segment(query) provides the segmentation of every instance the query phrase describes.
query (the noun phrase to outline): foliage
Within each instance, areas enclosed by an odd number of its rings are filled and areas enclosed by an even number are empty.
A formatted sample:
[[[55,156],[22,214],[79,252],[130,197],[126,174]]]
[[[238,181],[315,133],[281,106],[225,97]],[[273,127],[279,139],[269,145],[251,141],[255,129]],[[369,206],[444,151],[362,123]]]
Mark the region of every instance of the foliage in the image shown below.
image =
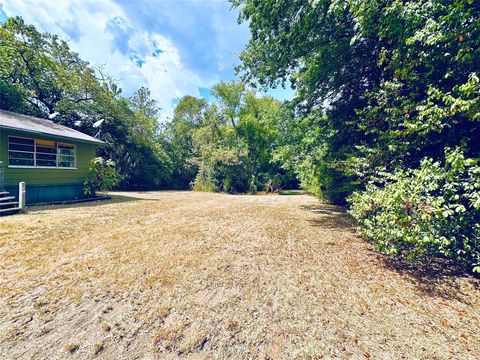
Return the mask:
[[[264,87],[282,85],[288,80],[296,89],[296,98],[292,103],[295,119],[286,123],[285,132],[292,132],[296,138],[285,144],[286,154],[293,154],[293,159],[283,156],[283,160],[298,174],[302,184],[309,192],[326,197],[335,203],[344,203],[346,197],[355,186],[352,182],[351,167],[347,164],[362,133],[358,126],[358,116],[355,110],[367,104],[362,95],[376,82],[379,72],[374,61],[370,59],[371,42],[359,42],[351,45],[350,42],[355,33],[353,19],[348,10],[336,12],[330,10],[331,1],[301,2],[287,2],[279,1],[259,2],[247,1],[233,1],[234,5],[242,5],[240,19],[249,21],[252,38],[241,56],[242,64],[239,68],[245,81],[259,84]],[[295,121],[303,122],[302,126],[294,125]]]
[[[24,98],[22,93],[17,89],[13,86],[4,80],[0,79],[0,95],[1,93],[0,102],[0,108],[6,110],[14,112],[20,112],[27,106],[24,102]]]
[[[126,189],[152,189],[165,187],[172,172],[172,163],[163,143],[159,140],[158,114],[160,109],[147,88],[141,88],[129,98],[121,97],[121,90],[116,83],[99,68],[93,68],[76,53],[71,51],[67,42],[54,35],[39,31],[33,26],[25,24],[21,18],[15,17],[7,20],[0,28],[0,108],[46,118],[55,115],[52,120],[104,140],[107,144],[99,148],[98,155],[113,160],[122,176],[120,187]],[[94,127],[93,123],[103,120],[99,127]]]
[[[246,192],[248,189],[248,171],[246,167],[247,158],[245,150],[237,148],[237,144],[236,129],[231,126],[218,123],[218,116],[210,119],[209,125],[197,129],[193,135],[193,142],[197,155],[194,160],[199,167],[199,171],[193,183],[193,189],[198,190],[207,190],[231,192]]]
[[[94,70],[76,53],[70,50],[67,42],[54,35],[39,32],[33,25],[26,25],[21,18],[15,17],[7,20],[0,28],[0,78],[13,86],[18,92],[23,94],[26,103],[25,110],[47,115],[58,111],[63,113],[62,121],[69,123],[69,113],[72,108],[82,108],[82,104],[90,102],[98,92],[102,90],[98,85]]]
[[[454,147],[463,144],[468,155],[476,156],[480,149],[476,140],[480,135],[478,126],[480,89],[478,79],[480,31],[480,3],[471,1],[439,1],[435,0],[405,1],[330,0],[285,2],[280,0],[260,2],[252,0],[232,0],[233,5],[241,7],[240,21],[248,21],[252,36],[241,56],[242,63],[239,69],[245,81],[266,87],[279,85],[289,80],[297,90],[294,103],[296,120],[306,117],[318,116],[318,121],[310,121],[321,129],[315,133],[315,129],[306,131],[306,141],[311,143],[313,131],[321,158],[305,150],[300,156],[308,160],[314,168],[301,166],[301,161],[295,169],[301,178],[308,178],[316,194],[322,194],[335,202],[342,202],[349,192],[368,182],[378,172],[418,166],[421,159],[426,156],[441,159],[445,146]]]
[[[95,195],[96,191],[104,191],[109,190],[113,188],[118,184],[121,179],[121,177],[116,170],[116,164],[111,160],[106,160],[101,157],[97,157],[92,159],[90,164],[89,171],[88,175],[84,181],[84,194],[92,196]]]
[[[341,204],[354,191],[350,201],[363,234],[375,240],[385,252],[402,254],[444,256],[473,264],[478,262],[478,209],[464,197],[472,195],[471,182],[477,181],[475,167],[465,164],[465,171],[453,170],[461,161],[459,152],[448,153],[445,160],[445,149],[461,147],[466,158],[478,158],[480,154],[480,84],[478,70],[480,66],[480,2],[468,0],[451,1],[429,0],[386,1],[354,0],[282,1],[231,0],[232,4],[240,8],[239,20],[248,22],[252,37],[240,57],[242,62],[238,69],[247,83],[265,88],[278,86],[290,82],[296,90],[296,97],[291,104],[291,114],[284,117],[280,126],[283,141],[276,150],[275,158],[285,167],[297,173],[303,187],[310,192]],[[415,207],[422,206],[424,200],[437,211],[429,217]],[[411,201],[417,219],[403,209]],[[441,213],[447,210],[455,213],[446,217]],[[370,213],[369,206],[374,206],[377,212]],[[451,191],[447,186],[458,187]]]
[[[278,124],[280,117],[280,104],[274,99],[267,97],[258,97],[242,83],[227,83],[221,82],[212,88],[212,94],[215,99],[212,103],[189,96],[182,98],[176,108],[173,121],[168,125],[163,133],[165,142],[170,151],[174,165],[174,181],[180,180],[182,188],[192,184],[193,189],[203,191],[222,191],[236,193],[255,192],[259,190],[277,189],[283,186],[297,186],[292,173],[280,167],[280,162],[273,160],[273,152],[279,142]]]
[[[307,116],[296,118],[290,108],[285,105],[280,126],[280,144],[275,150],[274,159],[279,161],[284,168],[297,173],[302,188],[308,192],[319,197],[326,198],[336,203],[343,204],[346,196],[350,194],[355,186],[354,182],[347,178],[352,177],[340,164],[334,161],[331,145],[325,140],[332,136],[332,131],[328,129],[328,117],[320,113],[314,112]]]
[[[399,170],[392,174],[385,174],[386,183],[382,186],[370,184],[365,191],[354,193],[350,199],[352,203],[351,213],[361,226],[361,234],[374,242],[379,249],[387,253],[410,258],[439,256],[456,260],[469,266],[475,271],[480,272],[480,165],[477,159],[466,159],[460,149],[446,152],[445,163],[435,162],[430,158],[424,159],[418,169]]]
[[[192,160],[195,156],[193,142],[193,134],[195,130],[202,126],[205,120],[205,113],[209,107],[205,99],[198,99],[192,96],[184,96],[175,107],[174,116],[171,122],[165,125],[161,133],[161,141],[168,153],[172,163],[172,172],[169,183],[169,187],[175,189],[189,189],[198,172],[198,165]]]

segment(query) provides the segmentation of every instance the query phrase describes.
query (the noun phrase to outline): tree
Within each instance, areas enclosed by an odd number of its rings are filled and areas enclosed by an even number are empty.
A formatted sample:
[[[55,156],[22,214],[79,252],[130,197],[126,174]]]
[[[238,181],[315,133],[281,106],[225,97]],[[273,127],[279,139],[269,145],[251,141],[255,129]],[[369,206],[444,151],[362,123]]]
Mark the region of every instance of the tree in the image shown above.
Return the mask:
[[[93,101],[96,92],[100,90],[94,70],[90,68],[88,62],[82,60],[78,54],[70,50],[67,42],[54,35],[45,32],[41,34],[33,25],[26,25],[21,17],[14,17],[7,20],[0,28],[0,77],[9,83],[24,95],[24,100],[38,113],[47,115],[59,112],[58,120],[70,124],[72,109],[80,110],[82,103]]]
[[[141,189],[165,187],[171,172],[171,161],[158,138],[159,130],[157,118],[159,109],[147,88],[140,88],[129,100],[121,96],[121,90],[112,78],[103,73],[102,69],[94,69],[76,53],[70,50],[68,43],[55,35],[39,31],[33,26],[25,24],[20,17],[8,19],[0,28],[0,108],[42,117],[55,114],[53,121],[61,123],[91,135],[99,137],[107,143],[98,149],[99,155],[116,163],[122,179],[120,187]],[[100,127],[92,126],[102,119]]]
[[[343,202],[347,194],[366,183],[383,171],[391,171],[397,167],[417,167],[424,156],[443,157],[445,145],[466,145],[468,154],[478,154],[478,118],[479,90],[477,73],[479,64],[479,3],[470,1],[445,2],[433,0],[411,1],[322,0],[316,1],[275,1],[233,0],[233,6],[241,6],[240,21],[248,21],[252,36],[241,56],[242,63],[239,69],[245,81],[266,87],[275,86],[290,80],[297,90],[294,104],[297,117],[318,116],[322,119],[322,134],[319,145],[322,149],[318,162],[318,190],[335,202]]]
[[[195,154],[192,136],[195,130],[204,125],[205,121],[205,115],[208,110],[208,104],[204,99],[200,99],[187,95],[181,99],[175,108],[172,121],[166,125],[162,132],[161,138],[165,148],[168,149],[172,163],[172,172],[170,186],[177,189],[189,189],[198,171],[198,166],[193,161]]]
[[[366,102],[362,95],[378,82],[379,70],[372,58],[378,50],[373,37],[351,44],[351,40],[355,33],[355,22],[348,9],[331,11],[332,2],[324,0],[314,2],[304,1],[287,2],[281,1],[258,2],[257,1],[232,1],[235,6],[243,5],[240,15],[240,21],[249,21],[252,37],[247,46],[240,56],[242,63],[238,69],[243,75],[245,81],[265,87],[275,87],[289,80],[296,89],[296,98],[294,102],[298,116],[308,116],[313,111],[321,117],[324,129],[321,140],[322,144],[322,151],[317,153],[323,157],[315,162],[325,169],[319,171],[324,175],[317,179],[318,188],[314,192],[318,193],[322,192],[335,202],[343,202],[346,194],[336,184],[345,178],[344,170],[349,170],[351,166],[341,165],[348,160],[354,147],[363,135],[357,125],[358,117],[355,110],[365,106]]]
[[[200,190],[233,192],[240,193],[267,189],[275,189],[283,185],[297,185],[291,172],[282,168],[280,162],[272,160],[273,152],[278,143],[278,132],[277,125],[280,103],[270,97],[258,97],[251,89],[247,89],[243,83],[221,82],[213,87],[212,92],[215,98],[213,103],[190,96],[183,97],[175,108],[173,121],[168,124],[163,132],[164,141],[174,162],[173,179],[174,183],[178,181],[183,187],[193,185],[194,189]]]

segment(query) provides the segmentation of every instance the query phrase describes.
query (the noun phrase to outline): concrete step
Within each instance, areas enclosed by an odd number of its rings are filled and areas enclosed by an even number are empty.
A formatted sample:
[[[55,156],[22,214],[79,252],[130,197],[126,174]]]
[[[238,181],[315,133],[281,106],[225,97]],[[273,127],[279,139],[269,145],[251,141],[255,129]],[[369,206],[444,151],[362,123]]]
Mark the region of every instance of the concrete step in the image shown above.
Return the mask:
[[[16,198],[13,196],[6,196],[4,197],[0,197],[0,203],[7,201],[13,200]]]

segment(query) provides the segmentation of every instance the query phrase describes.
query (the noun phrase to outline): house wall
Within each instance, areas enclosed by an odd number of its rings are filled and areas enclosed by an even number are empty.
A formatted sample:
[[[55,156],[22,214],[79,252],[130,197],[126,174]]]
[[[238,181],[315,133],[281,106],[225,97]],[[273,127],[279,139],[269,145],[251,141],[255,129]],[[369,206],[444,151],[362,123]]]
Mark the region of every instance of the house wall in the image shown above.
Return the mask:
[[[26,182],[27,186],[27,204],[42,202],[70,200],[83,197],[83,182],[88,173],[88,169],[91,159],[95,157],[96,149],[96,145],[63,138],[54,136],[40,135],[19,131],[0,128],[0,160],[4,165],[4,187],[14,195],[18,197],[18,183],[22,181]],[[62,141],[76,145],[76,169],[54,168],[10,168],[8,165],[8,136],[15,136],[35,138],[57,141]]]

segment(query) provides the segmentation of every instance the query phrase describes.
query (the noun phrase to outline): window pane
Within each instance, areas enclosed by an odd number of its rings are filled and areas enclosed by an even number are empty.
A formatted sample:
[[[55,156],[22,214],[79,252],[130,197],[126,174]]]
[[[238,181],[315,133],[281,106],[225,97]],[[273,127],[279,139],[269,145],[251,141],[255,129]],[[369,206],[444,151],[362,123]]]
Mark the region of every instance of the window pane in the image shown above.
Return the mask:
[[[13,137],[9,137],[9,141],[10,143],[25,144],[30,145],[34,145],[34,139],[26,138]]]
[[[60,161],[58,166],[60,167],[73,168],[74,166],[74,162],[72,161]]]
[[[68,155],[74,155],[74,149],[63,149],[59,148],[58,151],[59,154]]]
[[[57,152],[55,147],[51,148],[47,147],[37,146],[36,148],[36,152],[39,153],[49,153],[56,154],[56,152]]]
[[[46,160],[38,160],[37,158],[36,165],[36,166],[51,167],[56,167],[56,161]]]
[[[18,166],[34,166],[34,141],[33,139],[14,137],[9,137],[9,150],[8,154],[9,160],[9,165]]]
[[[38,139],[35,140],[36,148],[36,166],[43,167],[57,167],[56,147],[56,143],[53,141]]]
[[[39,146],[52,147],[56,147],[56,143],[53,141],[38,139],[36,139],[36,145]]]
[[[59,155],[59,161],[74,161],[74,156],[66,155]]]
[[[34,150],[34,146],[32,145],[19,144],[10,142],[9,145],[9,150],[15,150],[22,151],[33,152]]]
[[[58,153],[64,155],[74,155],[74,145],[70,144],[60,143],[58,143]]]
[[[36,153],[36,157],[37,161],[40,160],[47,160],[56,161],[56,154],[44,154]]]
[[[34,166],[34,163],[33,159],[9,159],[9,165],[18,166]]]
[[[19,159],[33,159],[33,153],[17,152],[13,151],[9,151],[9,157],[10,159],[14,158]]]
[[[57,151],[56,147],[56,143],[53,141],[43,140],[37,139],[36,142],[36,152],[39,153],[50,153],[55,154]]]
[[[74,156],[63,155],[59,155],[59,166],[62,167],[74,167],[75,163],[75,159]]]
[[[73,144],[62,143],[58,143],[58,155],[59,153],[58,162],[59,160],[58,165],[60,167],[67,167],[71,168],[75,167],[75,148]]]

